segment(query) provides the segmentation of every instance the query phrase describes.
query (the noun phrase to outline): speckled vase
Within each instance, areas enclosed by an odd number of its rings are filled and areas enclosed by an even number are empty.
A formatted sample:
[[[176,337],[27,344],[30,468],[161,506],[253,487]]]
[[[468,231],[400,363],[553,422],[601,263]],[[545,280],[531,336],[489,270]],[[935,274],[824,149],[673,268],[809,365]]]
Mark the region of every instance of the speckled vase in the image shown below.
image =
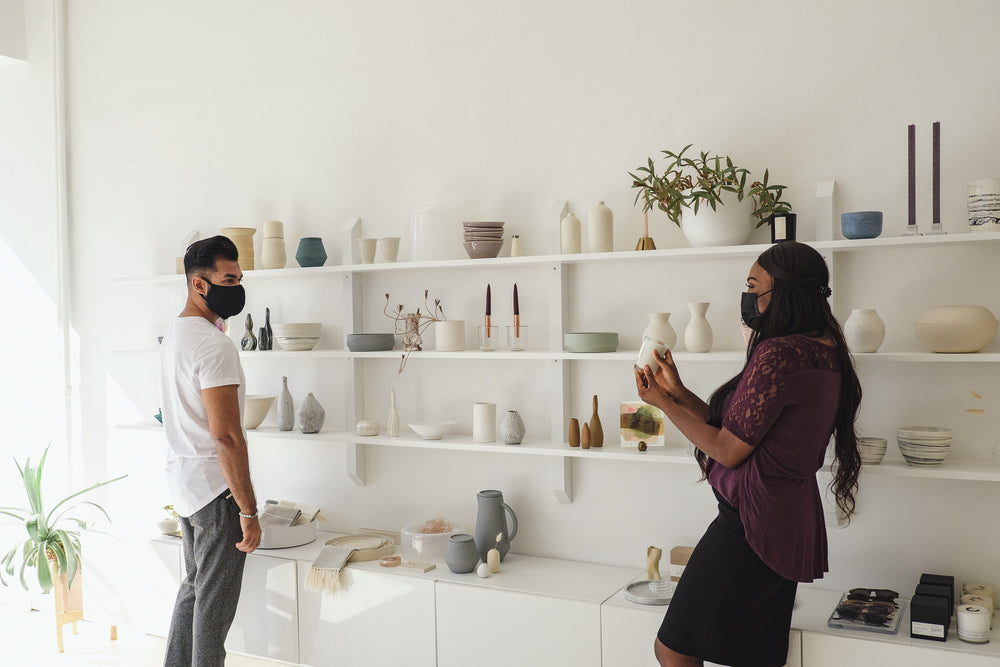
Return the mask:
[[[294,402],[287,385],[287,377],[282,376],[282,388],[278,396],[277,403],[278,431],[289,431],[293,430],[295,417]]]
[[[508,410],[501,424],[501,433],[504,443],[508,445],[516,445],[521,444],[526,431],[525,426],[521,417],[517,411],[513,410]]]
[[[302,433],[307,434],[311,434],[318,433],[323,427],[325,420],[325,411],[320,404],[315,398],[312,393],[308,393],[297,414],[297,418],[299,422],[299,427]]]

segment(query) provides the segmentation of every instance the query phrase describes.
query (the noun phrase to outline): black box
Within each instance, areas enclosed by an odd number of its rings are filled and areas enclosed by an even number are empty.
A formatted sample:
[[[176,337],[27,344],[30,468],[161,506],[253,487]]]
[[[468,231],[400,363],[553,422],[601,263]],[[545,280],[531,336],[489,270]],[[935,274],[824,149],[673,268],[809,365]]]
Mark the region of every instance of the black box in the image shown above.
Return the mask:
[[[910,636],[916,638],[934,640],[942,642],[946,641],[950,624],[951,611],[946,597],[942,597],[923,595],[914,595],[910,603],[910,611],[911,621]]]
[[[916,586],[914,593],[915,596],[922,595],[944,598],[948,603],[948,609],[954,611],[953,600],[953,589],[946,586],[933,584],[921,583]]]
[[[950,575],[943,575],[923,573],[920,578],[919,584],[926,584],[942,586],[946,586],[949,591],[949,604],[953,610],[956,604],[955,591],[955,583],[954,576]]]

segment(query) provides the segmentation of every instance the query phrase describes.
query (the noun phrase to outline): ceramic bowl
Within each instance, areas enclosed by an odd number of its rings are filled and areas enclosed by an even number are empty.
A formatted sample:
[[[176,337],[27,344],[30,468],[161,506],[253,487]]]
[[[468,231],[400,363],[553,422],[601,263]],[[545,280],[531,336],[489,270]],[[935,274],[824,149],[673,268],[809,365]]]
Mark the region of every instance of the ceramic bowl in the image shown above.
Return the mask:
[[[312,350],[318,343],[322,326],[322,323],[276,323],[272,325],[274,339],[283,350],[290,351],[299,351]]]
[[[400,530],[400,547],[402,558],[409,560],[428,562],[443,562],[449,541],[451,535],[466,532],[465,528],[453,523],[451,531],[438,533],[424,533],[418,532],[425,522],[409,523]]]
[[[619,339],[617,332],[570,332],[564,334],[564,347],[567,352],[584,353],[590,353],[613,352],[617,350]]]
[[[256,429],[262,423],[275,400],[275,395],[245,395],[244,420],[244,428],[249,430]]]
[[[464,241],[463,245],[470,259],[490,258],[494,258],[498,256],[503,244],[502,240],[475,240],[471,241]]]
[[[452,420],[442,420],[444,421],[431,422],[416,424],[408,424],[409,428],[415,432],[422,438],[428,440],[438,440],[443,438],[449,432],[456,422]]]
[[[884,458],[887,448],[887,440],[883,438],[860,436],[858,439],[858,448],[862,464],[869,465],[875,465],[880,463]]]
[[[346,344],[349,350],[356,352],[383,351],[392,350],[395,344],[395,336],[391,333],[353,333],[346,336]]]
[[[882,230],[883,214],[881,211],[861,211],[845,213],[841,215],[842,232],[845,238],[852,239],[864,239],[875,238],[880,235]]]
[[[1000,325],[990,310],[978,305],[955,305],[930,308],[921,315],[914,327],[917,338],[929,351],[941,353],[973,353],[985,348],[992,340]]]

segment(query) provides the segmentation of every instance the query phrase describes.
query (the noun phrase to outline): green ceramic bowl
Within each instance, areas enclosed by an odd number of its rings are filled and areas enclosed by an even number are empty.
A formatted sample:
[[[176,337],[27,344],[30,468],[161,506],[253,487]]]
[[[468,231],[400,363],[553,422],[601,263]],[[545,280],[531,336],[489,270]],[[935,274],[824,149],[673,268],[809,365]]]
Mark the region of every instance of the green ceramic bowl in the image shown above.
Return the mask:
[[[592,353],[613,352],[617,350],[619,341],[618,332],[571,332],[564,334],[564,348],[566,352],[583,353]]]

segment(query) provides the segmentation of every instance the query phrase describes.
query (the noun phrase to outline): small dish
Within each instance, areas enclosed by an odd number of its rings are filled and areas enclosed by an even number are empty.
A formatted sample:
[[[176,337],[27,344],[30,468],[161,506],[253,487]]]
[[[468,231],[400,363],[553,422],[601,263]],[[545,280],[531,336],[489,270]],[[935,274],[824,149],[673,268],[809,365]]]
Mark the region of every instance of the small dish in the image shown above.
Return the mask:
[[[567,352],[582,353],[590,353],[613,352],[617,350],[619,342],[618,332],[569,332],[564,334],[564,347]]]
[[[408,424],[409,428],[415,432],[422,438],[428,440],[439,440],[449,433],[456,422],[453,420],[443,420],[443,421],[423,423],[419,424]]]
[[[354,352],[387,351],[392,350],[395,344],[395,336],[391,333],[353,333],[346,336],[346,344],[349,350]]]
[[[273,327],[274,339],[283,350],[290,351],[303,351],[312,350],[318,343],[322,327],[322,323],[275,323]]]

